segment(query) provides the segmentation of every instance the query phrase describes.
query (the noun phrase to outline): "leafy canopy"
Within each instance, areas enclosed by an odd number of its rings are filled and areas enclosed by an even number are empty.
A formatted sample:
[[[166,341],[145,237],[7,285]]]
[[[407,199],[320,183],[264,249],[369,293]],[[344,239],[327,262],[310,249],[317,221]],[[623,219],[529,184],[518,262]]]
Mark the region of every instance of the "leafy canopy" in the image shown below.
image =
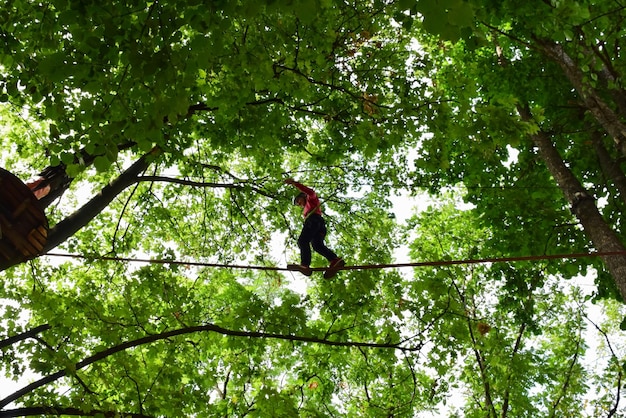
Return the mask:
[[[405,275],[395,270],[343,271],[333,282],[267,270],[216,269],[193,264],[109,262],[101,256],[273,266],[298,259],[295,244],[301,220],[282,178],[294,177],[315,188],[323,200],[331,247],[352,263],[391,263],[395,249],[407,245],[414,260],[439,260],[578,251],[592,247],[578,225],[530,138],[542,130],[557,133],[552,139],[578,178],[608,203],[602,209],[611,228],[621,232],[621,207],[588,151],[590,118],[574,105],[578,98],[558,64],[545,58],[536,39],[565,43],[587,80],[594,80],[599,61],[586,58],[589,43],[573,41],[572,27],[584,33],[583,40],[602,39],[611,44],[620,39],[622,12],[605,2],[533,3],[447,0],[340,2],[311,0],[271,1],[92,2],[9,0],[0,10],[0,87],[3,166],[26,178],[48,167],[73,179],[47,210],[54,234],[81,217],[88,219],[58,248],[88,259],[44,257],[2,272],[3,373],[16,382],[23,373],[35,373],[32,383],[19,383],[0,403],[5,415],[52,414],[163,416],[414,416],[454,404],[449,412],[473,416],[554,416],[617,411],[624,360],[618,325],[623,316],[621,304],[607,303],[607,324],[590,323],[584,306],[590,297],[564,282],[589,268],[587,261],[502,264],[419,269]],[[443,201],[399,225],[391,215],[390,194],[429,191]],[[587,367],[589,328],[604,339],[608,359],[598,368]],[[616,295],[615,285],[599,263],[597,296]],[[101,192],[112,199],[86,215],[85,201]],[[472,210],[457,210],[458,196],[444,196],[448,187],[459,188]],[[516,111],[519,103],[528,103],[535,119],[525,121]],[[104,185],[123,178],[127,186],[113,192]],[[607,60],[621,74],[618,53]],[[617,83],[606,83],[604,94],[619,90]],[[142,169],[130,176],[127,167],[140,162]],[[326,263],[316,255],[314,266]]]

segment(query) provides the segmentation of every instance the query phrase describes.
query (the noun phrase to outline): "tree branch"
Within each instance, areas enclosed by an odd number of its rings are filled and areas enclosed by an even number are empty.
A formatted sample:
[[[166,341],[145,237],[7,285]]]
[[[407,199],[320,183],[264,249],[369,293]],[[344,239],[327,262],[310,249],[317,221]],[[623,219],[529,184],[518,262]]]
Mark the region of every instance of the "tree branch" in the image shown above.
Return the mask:
[[[17,342],[25,340],[29,338],[33,338],[38,334],[51,328],[50,324],[43,324],[32,329],[14,336],[5,339],[0,341],[0,349],[12,345]]]
[[[622,367],[617,363],[617,374],[616,395],[614,404],[611,408],[606,418],[614,417],[617,412],[621,397],[620,395],[622,387],[622,382],[623,374]],[[613,359],[617,360],[618,358],[612,346],[611,342],[607,333],[598,325],[586,314],[584,314],[587,321],[591,323],[594,327],[604,338],[608,348],[611,353]]]
[[[95,410],[87,411],[76,408],[69,407],[41,406],[31,406],[33,407],[20,408],[2,411],[0,411],[0,418],[47,415],[56,416],[66,415],[83,416],[103,416],[107,418],[119,417],[120,416],[132,418],[151,418],[153,417],[143,414],[127,413],[121,413],[117,411],[105,411]]]
[[[501,414],[501,417],[504,418],[507,416],[509,408],[510,394],[511,392],[510,387],[511,379],[513,374],[511,370],[507,377],[507,386],[503,398],[503,402]],[[515,345],[511,354],[510,364],[512,365],[515,357],[521,348],[521,344],[524,333],[526,329],[526,323],[522,323],[519,330],[516,340]]]
[[[257,187],[252,185],[248,182],[244,181],[240,184],[230,183],[198,182],[189,180],[172,178],[163,176],[139,176],[134,180],[138,182],[142,181],[165,182],[194,187],[215,188],[237,189],[241,190],[249,188],[255,192],[269,198],[276,198],[273,195]]]
[[[112,201],[124,190],[136,181],[137,176],[149,166],[151,157],[160,152],[156,147],[149,153],[142,156],[134,164],[108,185],[103,188],[99,193],[83,206],[79,209],[54,226],[49,232],[48,239],[42,253],[46,253],[60,244],[73,235],[79,230],[90,222],[94,218]]]
[[[420,343],[415,347],[409,347],[403,346],[398,343],[377,343],[342,341],[333,341],[315,337],[308,337],[295,335],[279,334],[251,331],[230,330],[214,324],[208,324],[178,329],[125,342],[95,354],[75,364],[73,369],[77,371],[124,350],[152,343],[158,341],[181,335],[206,332],[216,332],[223,335],[248,338],[262,338],[304,342],[339,347],[356,347],[389,349],[405,351],[417,351],[422,348]],[[67,368],[44,377],[28,385],[8,396],[0,401],[0,409],[14,401],[38,388],[53,382],[68,375]]]
[[[622,155],[626,155],[626,126],[591,84],[586,81],[583,72],[575,61],[565,50],[563,46],[551,40],[535,39],[536,43],[543,53],[559,65],[570,82],[579,94],[584,105],[598,122],[606,131],[613,138],[616,148]]]
[[[136,179],[137,182],[164,182],[171,183],[188,186],[196,187],[219,188],[226,188],[239,189],[243,186],[238,184],[223,183],[203,182],[199,182],[188,180],[154,175],[156,176],[138,176]]]
[[[552,403],[552,411],[550,416],[552,417],[556,416],[556,412],[559,405],[564,398],[569,388],[576,364],[578,363],[578,360],[582,337],[579,337],[574,348],[574,352],[567,371],[561,390],[556,399]]]
[[[492,395],[492,390],[489,377],[487,370],[488,366],[486,357],[484,352],[480,349],[479,344],[473,329],[472,320],[468,314],[465,318],[469,334],[472,344],[471,348],[476,360],[480,374],[480,378],[484,392],[484,400],[485,404],[482,408],[487,412],[487,416],[492,417],[496,417],[497,415]],[[467,310],[469,306],[467,300],[466,295],[456,283],[456,281],[452,278],[452,284],[457,293],[464,308]]]

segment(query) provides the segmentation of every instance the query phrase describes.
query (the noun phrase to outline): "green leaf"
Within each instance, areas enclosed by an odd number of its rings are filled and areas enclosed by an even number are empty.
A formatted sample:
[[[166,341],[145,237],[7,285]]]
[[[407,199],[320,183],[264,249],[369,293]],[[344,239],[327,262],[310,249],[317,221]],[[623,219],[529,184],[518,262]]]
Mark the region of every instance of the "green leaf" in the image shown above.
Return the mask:
[[[111,165],[111,161],[106,157],[104,156],[96,156],[94,160],[94,164],[95,168],[99,171],[104,171],[108,170]]]
[[[62,152],[60,156],[60,161],[67,165],[73,163],[74,159],[74,154],[69,152]]]
[[[460,1],[460,2],[454,4],[454,7],[451,7],[448,12],[448,16],[449,22],[459,27],[472,27],[474,24],[474,12],[469,2]]]

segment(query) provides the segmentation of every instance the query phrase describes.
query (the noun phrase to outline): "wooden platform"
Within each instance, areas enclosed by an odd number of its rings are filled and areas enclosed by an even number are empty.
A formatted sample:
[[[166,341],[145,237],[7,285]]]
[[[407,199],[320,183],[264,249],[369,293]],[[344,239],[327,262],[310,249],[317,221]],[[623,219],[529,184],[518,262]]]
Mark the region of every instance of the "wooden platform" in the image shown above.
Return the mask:
[[[0,265],[12,265],[35,257],[40,254],[46,243],[48,231],[48,222],[40,203],[28,187],[18,178],[6,170],[0,168]]]

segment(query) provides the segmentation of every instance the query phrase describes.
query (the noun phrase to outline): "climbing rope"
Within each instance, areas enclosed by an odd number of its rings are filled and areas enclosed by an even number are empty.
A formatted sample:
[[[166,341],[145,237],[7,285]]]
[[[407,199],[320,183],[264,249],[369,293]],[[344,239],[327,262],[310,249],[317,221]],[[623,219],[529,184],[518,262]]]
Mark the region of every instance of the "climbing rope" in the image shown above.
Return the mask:
[[[606,252],[594,252],[546,255],[526,256],[499,257],[491,258],[471,259],[428,261],[405,263],[350,265],[343,266],[340,270],[359,270],[415,267],[462,265],[513,262],[542,260],[565,259],[574,259],[591,257],[626,256],[626,251],[610,251]],[[262,270],[271,271],[294,271],[285,267],[250,265],[244,265],[226,264],[191,261],[183,261],[167,259],[158,259],[136,258],[109,256],[90,256],[78,254],[48,253],[43,255],[54,257],[61,257],[78,259],[123,262],[132,262],[154,264],[162,264],[205,267],[232,269]],[[313,271],[325,271],[327,267],[316,267],[310,269]]]

